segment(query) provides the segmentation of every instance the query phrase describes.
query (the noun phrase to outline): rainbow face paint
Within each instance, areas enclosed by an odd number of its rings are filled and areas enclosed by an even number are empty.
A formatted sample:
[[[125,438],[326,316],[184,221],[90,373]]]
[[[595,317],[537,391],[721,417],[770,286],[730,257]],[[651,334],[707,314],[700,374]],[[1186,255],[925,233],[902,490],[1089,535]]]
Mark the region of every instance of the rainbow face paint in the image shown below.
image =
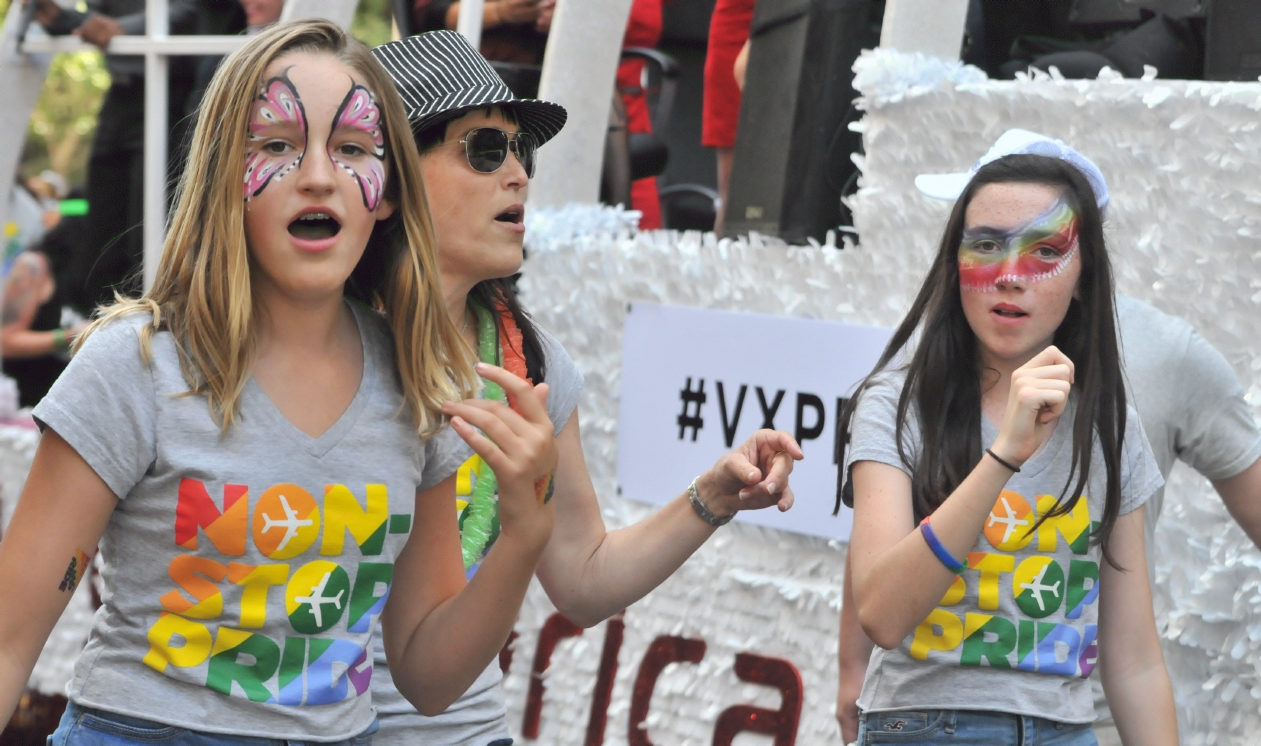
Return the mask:
[[[1001,284],[1029,285],[1056,276],[1066,269],[1078,252],[1078,219],[1071,207],[1058,199],[1044,214],[1026,223],[1006,231],[983,227],[964,231],[957,257],[961,289],[976,292],[992,292]]]
[[[247,154],[243,188],[245,200],[259,195],[272,180],[278,180],[300,165],[305,153],[308,132],[305,111],[294,86],[284,72],[264,84],[251,110],[249,125],[249,150]],[[303,148],[299,149],[279,138],[269,139],[260,134],[263,130],[292,124],[300,133]]]
[[[385,177],[384,170],[385,147],[381,124],[381,113],[370,91],[356,83],[350,89],[335,115],[332,130],[334,134],[340,129],[347,128],[367,134],[375,145],[372,152],[364,155],[354,156],[334,150],[332,144],[334,138],[330,136],[329,157],[355,179],[360,188],[365,208],[371,212],[377,208],[382,198]],[[351,158],[358,164],[351,166]]]

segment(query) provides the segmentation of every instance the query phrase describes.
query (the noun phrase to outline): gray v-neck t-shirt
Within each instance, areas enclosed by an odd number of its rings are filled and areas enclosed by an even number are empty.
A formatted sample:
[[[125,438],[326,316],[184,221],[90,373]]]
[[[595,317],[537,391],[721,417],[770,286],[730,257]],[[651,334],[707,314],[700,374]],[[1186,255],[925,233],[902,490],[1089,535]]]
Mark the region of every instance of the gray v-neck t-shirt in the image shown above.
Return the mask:
[[[67,693],[79,705],[206,732],[309,741],[340,741],[365,731],[374,719],[370,687],[377,620],[390,593],[393,565],[411,530],[417,492],[435,485],[456,471],[460,455],[442,449],[440,437],[421,442],[404,405],[395,372],[391,340],[382,316],[351,303],[362,341],[364,365],[358,392],[336,423],[317,439],[291,425],[252,378],[242,393],[240,417],[225,434],[212,419],[204,396],[189,396],[171,333],[159,332],[152,339],[153,364],[142,361],[138,334],[151,315],[140,313],[115,320],[91,335],[33,415],[64,438],[120,498],[99,545],[106,591]]]
[[[1098,657],[1098,602],[1101,549],[1089,541],[1091,529],[1103,514],[1106,477],[1101,450],[1096,442],[1085,493],[1071,513],[1050,519],[1030,533],[1039,516],[1050,509],[1069,481],[1076,398],[1074,394],[1047,444],[1007,482],[966,561],[968,566],[935,609],[896,649],[873,651],[858,704],[864,712],[915,709],[991,710],[1070,723],[1088,723],[1096,718],[1089,680]],[[899,456],[895,438],[896,412],[905,376],[904,371],[885,373],[862,396],[855,413],[845,471],[857,461],[877,461],[910,473]],[[1121,460],[1121,516],[1141,507],[1164,482],[1135,412],[1129,407]],[[920,449],[918,423],[912,412],[902,432],[903,449],[914,465]],[[998,436],[998,429],[982,417],[981,441],[987,448]]]
[[[506,722],[507,708],[501,684],[503,676],[498,659],[493,661],[463,695],[444,712],[434,717],[423,716],[396,690],[388,670],[383,647],[378,643],[376,651],[376,672],[372,689],[379,714],[380,728],[372,739],[377,746],[409,746],[416,743],[431,746],[480,746],[511,737]],[[582,374],[559,341],[545,330],[537,328],[545,359],[545,380],[550,388],[546,406],[555,431],[557,435],[574,414],[584,381]],[[453,518],[457,519],[466,506],[476,483],[475,453],[452,429],[446,429],[439,437],[445,442],[443,448],[458,453],[461,464],[460,476],[457,480],[457,503]],[[468,569],[470,579],[481,563]]]

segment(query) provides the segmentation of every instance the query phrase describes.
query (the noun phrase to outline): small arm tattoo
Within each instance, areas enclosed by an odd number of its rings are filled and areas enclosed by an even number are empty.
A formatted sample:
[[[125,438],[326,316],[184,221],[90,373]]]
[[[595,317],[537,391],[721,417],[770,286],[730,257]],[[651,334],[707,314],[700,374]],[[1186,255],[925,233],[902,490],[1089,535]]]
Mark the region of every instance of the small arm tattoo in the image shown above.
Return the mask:
[[[59,590],[72,592],[77,588],[85,573],[90,562],[90,556],[85,553],[81,550],[76,550],[75,555],[71,558],[63,578],[59,586]]]

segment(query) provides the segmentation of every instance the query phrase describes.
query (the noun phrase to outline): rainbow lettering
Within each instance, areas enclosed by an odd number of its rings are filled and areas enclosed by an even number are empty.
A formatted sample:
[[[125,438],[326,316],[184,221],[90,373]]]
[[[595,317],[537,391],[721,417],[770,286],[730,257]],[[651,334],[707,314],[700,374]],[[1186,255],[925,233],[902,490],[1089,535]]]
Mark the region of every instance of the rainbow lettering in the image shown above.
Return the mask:
[[[174,543],[183,551],[169,562],[168,572],[174,587],[161,590],[156,600],[159,612],[147,635],[149,646],[142,661],[158,672],[204,686],[223,695],[290,706],[330,704],[367,693],[371,677],[370,634],[389,597],[394,565],[380,560],[388,535],[410,533],[411,514],[391,514],[387,488],[382,484],[365,484],[360,497],[345,484],[324,484],[320,502],[306,488],[294,483],[275,484],[262,491],[252,507],[246,485],[226,483],[221,486],[222,504],[217,504],[204,482],[186,477],[178,485]],[[259,632],[270,623],[268,603],[283,599],[287,635],[277,640]],[[274,562],[256,564],[240,562],[251,541],[260,554]]]

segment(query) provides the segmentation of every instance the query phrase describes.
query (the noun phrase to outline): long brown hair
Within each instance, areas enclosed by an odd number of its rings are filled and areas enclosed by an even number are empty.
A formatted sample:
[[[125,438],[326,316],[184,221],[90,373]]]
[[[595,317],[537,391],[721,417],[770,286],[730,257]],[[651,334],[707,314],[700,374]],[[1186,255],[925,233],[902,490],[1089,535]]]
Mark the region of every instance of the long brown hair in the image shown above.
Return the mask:
[[[1102,217],[1089,182],[1075,167],[1059,159],[1035,155],[1009,155],[979,169],[957,201],[949,218],[937,255],[911,309],[891,339],[871,375],[862,382],[843,410],[839,443],[841,465],[859,396],[910,344],[918,331],[919,340],[905,369],[907,374],[898,404],[895,436],[900,456],[911,475],[913,505],[917,522],[935,511],[977,465],[981,457],[981,380],[977,341],[962,309],[957,258],[968,206],[980,187],[995,183],[1035,183],[1056,187],[1077,216],[1082,267],[1076,295],[1054,336],[1054,344],[1074,362],[1077,409],[1072,425],[1073,445],[1069,478],[1054,508],[1040,516],[1039,522],[1071,512],[1084,492],[1091,469],[1094,444],[1097,440],[1106,469],[1104,511],[1092,540],[1103,545],[1105,558],[1115,566],[1107,550],[1107,539],[1118,516],[1121,499],[1121,459],[1126,423],[1126,399],[1117,342],[1112,271],[1103,234]],[[913,405],[918,416],[921,447],[916,463],[903,451],[902,436],[907,416]],[[852,505],[852,482],[846,473],[845,502]]]
[[[378,99],[386,142],[386,199],[398,208],[392,219],[398,227],[385,242],[374,242],[347,284],[347,294],[384,310],[393,336],[397,372],[404,399],[421,437],[428,437],[442,425],[441,402],[470,396],[474,388],[473,361],[444,307],[431,220],[426,205],[416,149],[393,83],[366,48],[332,23],[321,20],[304,20],[273,27],[251,40],[225,60],[206,91],[153,286],[140,299],[117,298],[79,338],[79,345],[95,330],[125,314],[150,311],[154,320],[142,333],[142,353],[151,362],[150,338],[158,330],[169,330],[175,338],[183,372],[192,394],[205,394],[213,418],[226,431],[239,414],[239,401],[255,357],[255,312],[252,301],[249,257],[245,239],[242,188],[249,111],[269,64],[286,53],[303,52],[330,54],[356,72]]]

